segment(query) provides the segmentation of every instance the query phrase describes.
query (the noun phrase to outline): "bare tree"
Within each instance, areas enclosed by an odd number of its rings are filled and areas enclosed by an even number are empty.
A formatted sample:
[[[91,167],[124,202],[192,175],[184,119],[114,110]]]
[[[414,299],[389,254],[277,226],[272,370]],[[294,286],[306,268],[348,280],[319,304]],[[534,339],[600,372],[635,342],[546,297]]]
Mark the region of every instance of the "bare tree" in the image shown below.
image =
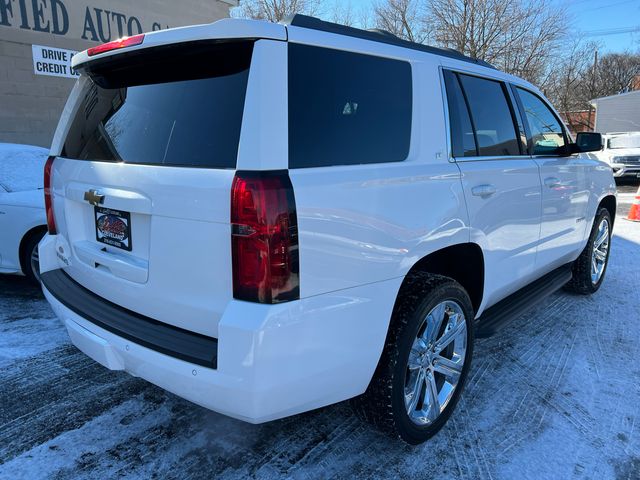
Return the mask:
[[[558,56],[561,60],[554,66],[545,92],[564,115],[571,129],[577,131],[584,129],[589,130],[593,128],[591,113],[594,109],[590,101],[600,97],[618,94],[632,89],[634,80],[640,75],[640,54],[624,53],[610,53],[598,57],[598,44],[591,42],[576,42],[568,53]]]
[[[554,103],[559,110],[564,111],[570,111],[586,107],[578,97],[577,92],[582,86],[586,79],[586,75],[593,61],[593,52],[597,50],[598,45],[592,42],[584,43],[578,39],[573,42],[569,50],[559,56],[550,75],[547,83],[547,87],[544,92]]]
[[[372,16],[372,9],[366,5],[362,5],[358,7],[354,7],[353,3],[349,0],[334,0],[331,5],[322,5],[326,12],[327,8],[329,13],[326,17],[332,22],[347,26],[364,29],[372,28],[373,23]]]
[[[602,96],[611,95],[628,91],[632,88],[632,84],[634,80],[640,73],[640,54],[633,54],[628,51],[623,53],[610,53],[602,56],[598,64],[591,68],[589,74],[595,76],[595,88],[593,93]]]
[[[242,0],[239,7],[232,12],[232,15],[237,18],[247,18],[265,20],[273,22],[278,22],[290,15],[296,13],[301,13],[309,15],[318,15],[322,4],[322,0]]]
[[[332,5],[332,11],[330,16],[330,20],[335,23],[353,27],[357,26],[359,22],[355,11],[351,2],[337,1]]]
[[[550,61],[558,54],[559,43],[565,34],[566,22],[558,20],[557,10],[551,8],[546,0],[430,0],[429,5],[428,21],[433,25],[435,41],[440,45],[452,48],[470,56],[484,60],[507,72],[520,76],[537,83],[545,78]]]
[[[425,4],[424,0],[379,0],[374,5],[373,9],[376,26],[406,40],[420,43],[424,43],[429,37],[429,30],[427,29]]]
[[[378,0],[373,7],[377,26],[407,40],[423,43],[428,40],[438,46],[452,48],[470,56],[484,60],[507,72],[520,76],[540,85],[549,80],[550,66],[557,57],[560,43],[566,31],[566,22],[558,20],[557,10],[550,7],[549,0]]]
[[[549,68],[549,74],[544,84],[544,94],[551,99],[554,105],[564,117],[571,131],[575,132],[594,128],[591,119],[592,107],[589,102],[590,99],[581,94],[584,88],[584,84],[589,81],[587,73],[592,64],[598,45],[594,42],[584,42],[578,38],[571,41],[569,49],[557,56],[555,60]]]

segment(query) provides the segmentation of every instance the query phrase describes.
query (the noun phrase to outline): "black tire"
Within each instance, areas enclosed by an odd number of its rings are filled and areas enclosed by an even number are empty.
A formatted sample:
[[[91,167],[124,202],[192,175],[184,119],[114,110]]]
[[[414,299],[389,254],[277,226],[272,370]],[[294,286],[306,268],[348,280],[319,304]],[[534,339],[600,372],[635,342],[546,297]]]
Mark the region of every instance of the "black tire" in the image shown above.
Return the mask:
[[[565,285],[565,290],[582,295],[587,295],[595,293],[600,287],[605,277],[606,272],[611,249],[611,242],[613,223],[609,211],[605,208],[600,208],[594,220],[588,242],[578,259],[573,263],[572,272],[573,273],[572,280]],[[603,272],[595,283],[592,279],[592,259],[595,244],[598,234],[598,229],[604,219],[608,222],[608,245]]]
[[[408,278],[396,303],[384,349],[374,376],[366,392],[362,395],[352,400],[352,407],[357,415],[383,431],[410,444],[419,444],[433,436],[441,429],[453,412],[462,392],[470,367],[473,351],[473,309],[468,294],[457,282],[447,277],[437,275],[418,273]],[[453,394],[444,409],[434,421],[427,425],[418,425],[411,420],[405,405],[405,383],[408,370],[409,354],[416,337],[424,327],[426,317],[433,308],[444,301],[452,301],[458,304],[464,314],[466,325],[466,353],[458,382]]]
[[[38,286],[40,285],[40,278],[39,271],[34,271],[37,266],[37,262],[35,266],[32,261],[32,256],[38,244],[46,232],[43,230],[39,230],[29,235],[24,241],[21,254],[21,266],[24,274],[33,285]]]

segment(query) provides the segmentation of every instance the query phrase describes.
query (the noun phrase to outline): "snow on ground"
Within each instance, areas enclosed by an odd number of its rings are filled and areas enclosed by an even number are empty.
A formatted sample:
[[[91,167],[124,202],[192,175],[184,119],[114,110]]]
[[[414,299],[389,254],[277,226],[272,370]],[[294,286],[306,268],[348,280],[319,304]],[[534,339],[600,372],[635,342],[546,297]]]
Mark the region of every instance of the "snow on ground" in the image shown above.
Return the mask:
[[[17,191],[34,190],[43,187],[43,173],[44,167],[48,154],[48,149],[35,146],[5,143],[0,143],[0,185],[13,192]]]
[[[26,362],[59,346],[69,341],[65,330],[61,328],[59,320],[52,315],[51,309],[38,290],[27,285],[23,277],[0,275],[0,371],[14,368],[20,362]],[[3,408],[0,403],[0,416]]]
[[[610,266],[602,289],[591,298],[557,293],[489,339],[478,340],[470,380],[453,418],[434,439],[415,448],[385,437],[352,416],[346,403],[262,425],[251,425],[205,410],[126,373],[108,371],[73,347],[40,294],[18,277],[0,278],[0,478],[142,478],[175,478],[274,479],[284,477],[300,479],[368,477],[491,479],[640,479],[640,259],[640,224],[617,218]]]

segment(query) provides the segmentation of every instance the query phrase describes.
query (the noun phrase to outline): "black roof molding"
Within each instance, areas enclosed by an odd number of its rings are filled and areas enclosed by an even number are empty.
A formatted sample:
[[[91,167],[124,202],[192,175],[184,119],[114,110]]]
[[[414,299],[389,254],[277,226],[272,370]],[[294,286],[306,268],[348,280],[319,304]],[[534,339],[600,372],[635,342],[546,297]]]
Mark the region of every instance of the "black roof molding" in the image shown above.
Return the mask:
[[[284,19],[281,23],[287,26],[293,26],[358,38],[401,47],[430,53],[472,63],[483,66],[496,69],[492,65],[484,61],[467,56],[455,50],[447,48],[440,48],[404,40],[387,31],[377,29],[369,30],[365,30],[329,22],[314,17],[298,14],[293,14]]]

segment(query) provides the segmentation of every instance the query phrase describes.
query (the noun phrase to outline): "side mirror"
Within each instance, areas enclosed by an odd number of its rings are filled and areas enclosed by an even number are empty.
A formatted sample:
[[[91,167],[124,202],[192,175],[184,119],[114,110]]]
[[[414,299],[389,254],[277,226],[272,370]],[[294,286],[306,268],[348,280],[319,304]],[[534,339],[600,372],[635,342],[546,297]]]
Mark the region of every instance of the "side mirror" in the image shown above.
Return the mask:
[[[583,153],[597,151],[601,150],[603,143],[601,134],[596,132],[578,132],[576,139],[576,143],[570,145],[571,153]]]

